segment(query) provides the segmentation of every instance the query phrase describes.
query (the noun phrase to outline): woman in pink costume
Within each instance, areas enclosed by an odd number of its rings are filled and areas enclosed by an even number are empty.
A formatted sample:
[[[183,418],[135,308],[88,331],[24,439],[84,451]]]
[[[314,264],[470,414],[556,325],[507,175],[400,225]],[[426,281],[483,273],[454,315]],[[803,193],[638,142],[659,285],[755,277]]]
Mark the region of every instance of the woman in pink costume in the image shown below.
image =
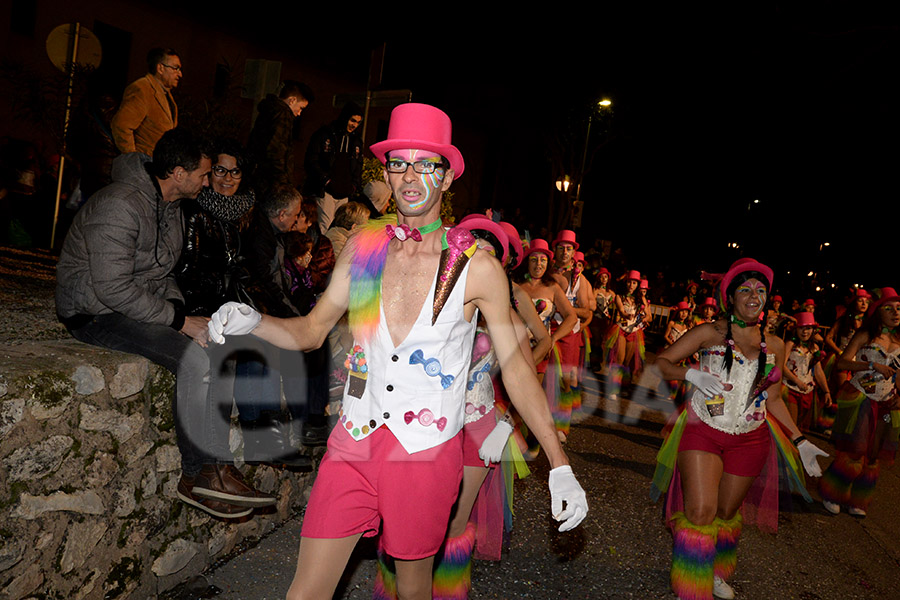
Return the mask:
[[[608,380],[608,397],[612,400],[616,400],[623,384],[637,376],[643,366],[644,354],[644,335],[643,330],[646,325],[649,312],[649,301],[644,293],[639,291],[641,276],[637,270],[626,272],[623,292],[617,295],[615,301],[617,311],[615,324],[610,328],[604,341],[604,346],[610,373]]]
[[[716,322],[696,326],[660,354],[656,362],[665,380],[687,380],[695,388],[660,450],[651,496],[669,489],[667,519],[674,538],[671,584],[681,600],[708,600],[714,597],[733,598],[735,593],[726,582],[736,566],[736,547],[742,524],[741,507],[755,481],[763,483],[774,477],[777,488],[777,466],[766,463],[774,461],[773,438],[781,454],[796,466],[797,452],[810,475],[821,475],[815,456],[825,454],[802,437],[780,397],[784,345],[779,338],[766,337],[759,323],[773,277],[771,268],[749,258],[734,263],[719,281],[718,300],[727,317]],[[687,368],[678,364],[696,352],[700,352],[700,369]],[[760,497],[761,503],[774,496],[775,519],[777,525],[777,489]],[[802,489],[800,473],[795,483]]]
[[[550,332],[552,344],[550,354],[537,365],[538,378],[543,382],[560,439],[564,439],[563,429],[567,424],[571,414],[571,402],[560,387],[562,379],[561,366],[559,356],[558,341],[572,331],[578,318],[564,291],[565,280],[560,276],[551,274],[549,270],[549,262],[553,255],[544,239],[533,239],[526,256],[527,273],[517,282],[530,297],[539,315]],[[562,317],[561,322],[557,324],[553,317],[558,314]]]
[[[819,346],[812,338],[817,325],[813,313],[802,312],[795,315],[796,326],[792,338],[785,343],[784,385],[782,391],[782,397],[794,421],[802,431],[808,431],[812,425],[813,408],[816,383],[821,387],[825,404],[829,406],[832,402],[826,379],[821,364],[823,354]]]
[[[852,372],[852,378],[843,384],[837,395],[838,414],[833,429],[833,440],[837,451],[835,459],[823,477],[820,490],[826,509],[835,515],[844,506],[852,516],[865,517],[882,465],[889,466],[895,458],[900,430],[900,400],[898,396],[896,376],[900,361],[900,295],[892,288],[883,288],[879,299],[869,307],[864,327],[855,334],[839,358],[836,368]]]

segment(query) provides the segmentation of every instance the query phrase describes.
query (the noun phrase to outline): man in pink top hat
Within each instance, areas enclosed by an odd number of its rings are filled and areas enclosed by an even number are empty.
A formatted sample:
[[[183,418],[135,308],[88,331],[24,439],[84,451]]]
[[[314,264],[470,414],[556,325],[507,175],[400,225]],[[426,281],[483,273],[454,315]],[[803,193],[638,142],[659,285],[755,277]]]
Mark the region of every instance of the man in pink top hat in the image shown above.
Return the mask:
[[[211,319],[211,338],[218,342],[226,335],[253,334],[287,349],[307,350],[318,346],[347,309],[355,344],[345,363],[348,373],[339,424],[332,433],[305,514],[296,573],[287,598],[331,598],[359,537],[381,534],[381,544],[396,566],[396,595],[402,599],[432,599],[432,564],[442,544],[463,473],[461,434],[476,309],[485,317],[510,398],[545,450],[552,468],[549,481],[553,513],[564,531],[576,526],[587,513],[587,502],[555,434],[553,422],[534,372],[519,348],[510,319],[508,285],[501,264],[477,249],[471,234],[463,228],[445,229],[440,220],[441,196],[464,171],[463,155],[451,143],[450,117],[437,108],[422,104],[403,104],[393,110],[387,139],[370,147],[385,166],[384,176],[396,200],[398,214],[371,221],[352,237],[339,258],[328,288],[309,316],[285,320],[258,314],[246,305],[226,303]]]

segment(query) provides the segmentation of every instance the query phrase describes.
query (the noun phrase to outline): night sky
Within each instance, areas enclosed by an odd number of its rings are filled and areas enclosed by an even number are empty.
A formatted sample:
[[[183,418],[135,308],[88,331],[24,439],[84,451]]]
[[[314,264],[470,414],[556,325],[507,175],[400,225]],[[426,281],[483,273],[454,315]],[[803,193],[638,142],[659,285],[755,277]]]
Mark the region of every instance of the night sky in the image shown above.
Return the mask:
[[[842,284],[861,281],[869,287],[900,284],[892,259],[897,213],[900,13],[895,9],[847,8],[844,3],[819,2],[814,10],[776,5],[689,13],[679,6],[668,14],[633,8],[631,15],[596,5],[586,14],[574,6],[547,7],[546,17],[562,23],[447,25],[428,32],[410,24],[413,41],[387,36],[383,89],[412,89],[414,99],[444,108],[454,120],[454,140],[472,166],[454,188],[484,207],[518,208],[538,227],[563,163],[567,173],[580,166],[588,106],[603,96],[613,100],[613,116],[594,127],[589,145],[589,164],[581,194],[586,206],[580,235],[588,244],[595,236],[624,247],[634,269],[665,269],[678,276],[696,276],[699,269],[723,270],[739,253],[770,261],[778,272],[805,272],[811,268]],[[285,40],[304,59],[365,84],[369,54],[379,43],[350,34],[325,45],[321,36],[279,36],[268,19],[266,28],[243,24],[244,31],[263,31],[268,41]],[[562,150],[547,142],[567,131]],[[740,252],[727,249],[728,242],[740,243]],[[401,29],[403,18],[386,26]]]

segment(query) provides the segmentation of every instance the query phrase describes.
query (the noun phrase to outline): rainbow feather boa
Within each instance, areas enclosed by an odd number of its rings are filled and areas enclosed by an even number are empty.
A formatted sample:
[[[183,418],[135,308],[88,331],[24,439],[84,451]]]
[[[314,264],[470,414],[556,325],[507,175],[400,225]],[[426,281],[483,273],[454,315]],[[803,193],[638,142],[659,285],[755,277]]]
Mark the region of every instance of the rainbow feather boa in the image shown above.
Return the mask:
[[[387,255],[390,239],[385,233],[385,225],[397,225],[397,214],[389,214],[377,219],[371,220],[360,229],[348,242],[353,253],[350,265],[350,277],[349,325],[356,340],[365,341],[370,340],[379,326],[382,285],[382,277]]]

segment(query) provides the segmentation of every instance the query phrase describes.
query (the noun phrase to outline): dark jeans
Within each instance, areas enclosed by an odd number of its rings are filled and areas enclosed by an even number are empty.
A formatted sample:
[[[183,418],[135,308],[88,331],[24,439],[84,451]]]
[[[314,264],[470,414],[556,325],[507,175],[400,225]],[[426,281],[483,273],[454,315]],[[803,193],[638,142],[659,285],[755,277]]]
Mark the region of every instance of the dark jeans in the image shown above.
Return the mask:
[[[208,452],[209,427],[211,414],[208,400],[210,359],[206,351],[190,338],[167,326],[139,322],[118,313],[94,316],[87,324],[70,331],[75,338],[86,343],[143,356],[176,375],[176,390],[172,407],[178,448],[181,453],[183,473],[188,476],[197,475],[203,464],[213,462]]]

